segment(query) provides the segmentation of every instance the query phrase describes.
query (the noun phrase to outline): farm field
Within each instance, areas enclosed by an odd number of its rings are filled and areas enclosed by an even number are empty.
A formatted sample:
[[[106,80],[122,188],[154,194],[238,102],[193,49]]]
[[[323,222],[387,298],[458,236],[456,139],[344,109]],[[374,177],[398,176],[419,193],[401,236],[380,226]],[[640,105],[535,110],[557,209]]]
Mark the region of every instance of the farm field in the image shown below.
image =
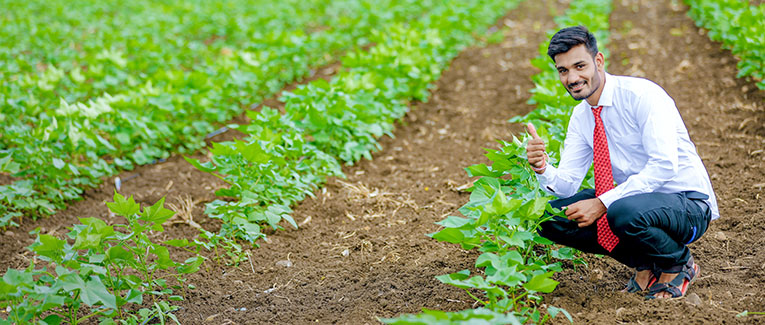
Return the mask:
[[[474,268],[479,252],[463,250],[457,245],[437,241],[425,235],[441,229],[434,223],[454,214],[471,196],[462,190],[472,181],[463,168],[478,163],[487,163],[483,148],[497,148],[496,139],[510,140],[524,130],[521,125],[508,123],[508,119],[534,110],[527,101],[534,86],[531,76],[539,72],[529,61],[538,55],[539,44],[547,40],[546,30],[556,28],[553,18],[562,14],[567,6],[558,1],[524,1],[495,22],[494,29],[504,33],[501,41],[476,44],[459,53],[435,82],[427,102],[411,100],[410,110],[380,142],[382,149],[352,166],[342,165],[343,178],[331,177],[312,196],[292,206],[291,216],[300,227],[274,231],[263,227],[266,238],[258,241],[259,249],[243,244],[248,259],[235,266],[207,260],[198,272],[186,275],[187,283],[193,285],[173,313],[181,324],[237,324],[378,323],[377,318],[419,312],[423,307],[454,312],[477,307],[466,292],[438,281],[435,276]],[[553,278],[560,283],[554,292],[542,295],[544,304],[566,309],[576,323],[734,323],[765,322],[765,315],[735,316],[743,311],[765,312],[765,224],[765,100],[765,94],[753,81],[737,78],[737,60],[696,26],[681,1],[615,0],[610,14],[608,72],[646,77],[662,85],[675,100],[712,179],[720,206],[721,218],[713,223],[705,236],[691,246],[702,271],[686,298],[667,301],[644,301],[640,295],[620,293],[631,271],[610,259],[586,255],[587,267],[566,264]],[[196,168],[176,153],[160,163],[139,166],[119,174],[121,194],[134,196],[136,201],[148,206],[165,197],[169,207],[187,218],[172,218],[154,240],[195,238],[199,233],[189,218],[206,230],[219,231],[222,221],[205,216],[205,204],[216,200],[215,190],[227,187],[223,180]],[[98,217],[111,223],[124,222],[109,212],[104,202],[112,200],[116,181],[112,175],[100,186],[84,191],[83,199],[48,217],[19,219],[20,226],[7,228],[0,239],[0,268],[25,268],[33,257],[26,247],[34,243],[33,228],[62,238],[79,217]],[[320,64],[301,84],[336,77],[342,64],[317,60]],[[230,131],[207,139],[208,143],[245,138],[245,133]],[[263,100],[263,105],[286,111],[278,95]],[[171,256],[192,257],[185,249],[170,249]],[[210,159],[205,151],[189,154],[193,159]],[[233,121],[244,123],[251,120],[242,114]],[[554,323],[569,323],[560,315]],[[294,82],[286,90],[298,89]]]

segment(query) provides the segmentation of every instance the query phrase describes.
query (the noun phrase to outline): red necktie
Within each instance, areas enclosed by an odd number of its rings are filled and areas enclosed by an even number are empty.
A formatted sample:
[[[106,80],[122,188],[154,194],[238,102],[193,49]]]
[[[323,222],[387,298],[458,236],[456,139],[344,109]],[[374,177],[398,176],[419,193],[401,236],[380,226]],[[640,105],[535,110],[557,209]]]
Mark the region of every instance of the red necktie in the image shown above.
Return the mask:
[[[607,140],[602,120],[600,116],[603,106],[592,108],[595,124],[593,135],[594,169],[595,187],[596,197],[614,188],[610,158]],[[605,214],[597,220],[597,240],[599,244],[610,253],[619,242],[619,238],[612,232]]]

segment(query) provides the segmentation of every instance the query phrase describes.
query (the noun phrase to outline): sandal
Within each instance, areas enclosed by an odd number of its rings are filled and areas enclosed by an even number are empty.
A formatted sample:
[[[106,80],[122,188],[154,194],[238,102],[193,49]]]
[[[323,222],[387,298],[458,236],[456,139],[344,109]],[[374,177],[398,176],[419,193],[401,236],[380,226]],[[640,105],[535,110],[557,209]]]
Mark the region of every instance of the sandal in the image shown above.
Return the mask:
[[[655,271],[652,271],[646,288],[640,287],[636,280],[636,274],[633,275],[629,280],[625,289],[621,291],[631,293],[640,292],[644,291],[652,286],[658,279]]]
[[[649,287],[649,292],[645,297],[647,300],[656,299],[655,294],[662,292],[666,292],[670,294],[672,298],[676,298],[683,297],[686,293],[690,284],[693,282],[700,272],[700,267],[690,259],[690,266],[686,264],[683,268],[672,281],[665,283],[656,283]]]

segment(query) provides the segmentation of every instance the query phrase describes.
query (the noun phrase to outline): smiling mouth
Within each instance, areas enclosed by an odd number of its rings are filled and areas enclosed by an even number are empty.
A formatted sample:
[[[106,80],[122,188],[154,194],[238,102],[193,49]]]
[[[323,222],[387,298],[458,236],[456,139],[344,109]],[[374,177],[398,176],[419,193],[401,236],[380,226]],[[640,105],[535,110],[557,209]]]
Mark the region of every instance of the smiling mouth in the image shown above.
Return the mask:
[[[583,81],[578,83],[570,85],[569,88],[572,92],[576,92],[581,91],[584,87],[586,83],[587,82]]]

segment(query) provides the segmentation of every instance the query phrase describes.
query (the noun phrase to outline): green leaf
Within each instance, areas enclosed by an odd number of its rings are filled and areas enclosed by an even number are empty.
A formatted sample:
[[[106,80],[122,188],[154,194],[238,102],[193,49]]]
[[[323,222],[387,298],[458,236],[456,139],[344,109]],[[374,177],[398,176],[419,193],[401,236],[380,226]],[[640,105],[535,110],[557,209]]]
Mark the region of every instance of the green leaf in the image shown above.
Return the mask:
[[[243,141],[235,140],[235,149],[246,159],[252,162],[259,164],[266,164],[271,160],[272,156],[265,151],[260,145],[260,142],[256,141],[249,144]]]
[[[197,272],[204,261],[204,258],[200,256],[196,256],[188,259],[181,265],[180,264],[177,268],[178,273],[183,274],[188,274]]]
[[[559,282],[558,282],[549,278],[556,272],[548,272],[540,274],[531,277],[533,278],[523,285],[526,289],[538,292],[547,293],[552,292],[555,288]]]
[[[113,227],[108,225],[102,220],[95,218],[80,218],[80,222],[87,227],[76,236],[75,244],[73,245],[73,249],[79,250],[80,249],[97,249],[101,247],[101,243],[109,237],[113,235],[114,233]]]
[[[534,234],[534,238],[533,241],[537,244],[545,246],[549,246],[555,244],[554,242],[548,239],[537,234]]]
[[[132,289],[131,288],[128,292],[127,296],[125,298],[125,302],[140,305],[143,303],[142,294],[142,292],[138,290]]]
[[[93,306],[100,302],[106,307],[116,310],[118,307],[116,303],[116,297],[110,293],[101,281],[99,277],[95,276],[91,276],[90,280],[82,288],[80,297],[84,303],[90,306]]]
[[[175,212],[171,210],[164,208],[164,202],[165,198],[163,197],[157,202],[153,205],[144,209],[140,215],[139,219],[142,220],[153,223],[152,230],[159,231],[163,231],[163,228],[161,226],[164,222],[175,214]]]
[[[74,273],[68,273],[66,274],[59,274],[59,279],[62,283],[64,290],[68,291],[81,290],[85,287],[85,282],[78,274]]]
[[[188,156],[183,155],[183,158],[192,165],[201,171],[209,173],[216,171],[217,167],[211,163],[209,162],[202,164],[199,160],[187,157]]]
[[[524,259],[522,255],[516,250],[513,250],[506,253],[506,254],[501,257],[501,261],[507,265],[515,265],[519,264],[523,265],[524,263]]]
[[[95,254],[88,256],[88,262],[91,263],[101,263],[106,259],[106,255],[104,254]]]
[[[553,306],[549,306],[548,305],[547,310],[551,317],[554,318],[560,313],[562,313],[569,321],[569,322],[573,323],[573,320],[569,312],[562,308],[558,308]]]
[[[574,258],[575,254],[573,249],[569,247],[562,247],[560,248],[552,251],[552,254],[551,254],[554,258],[566,260],[570,260]]]
[[[497,188],[498,189],[501,188],[501,184],[497,178],[489,177],[483,177],[473,183],[473,191],[471,194],[470,199],[471,203],[474,202],[477,204],[483,204],[484,201],[489,202],[492,200]]]
[[[57,238],[51,235],[43,234],[39,235],[35,244],[31,246],[32,250],[39,255],[50,258],[54,262],[60,263],[60,257],[63,254],[66,241]]]
[[[298,227],[294,219],[288,214],[284,214],[283,213],[282,218],[286,220],[296,229],[298,229]]]
[[[545,210],[547,206],[548,200],[545,196],[540,198],[536,198],[530,201],[525,203],[521,208],[522,213],[522,217],[533,220],[538,219],[543,215]]]
[[[52,162],[54,167],[57,169],[61,169],[66,166],[66,163],[62,160],[59,158],[53,158]]]
[[[166,269],[172,267],[176,265],[174,261],[170,257],[168,249],[162,246],[156,245],[150,251],[157,256],[156,264],[161,268]]]
[[[524,275],[516,270],[516,265],[499,269],[492,275],[487,277],[486,279],[488,282],[509,287],[515,287],[519,285],[525,279]]]
[[[122,264],[118,262],[128,261],[126,262],[132,262],[134,258],[133,254],[129,251],[122,247],[123,246],[117,245],[119,246],[114,246],[109,249],[106,254],[109,259],[120,264]]]
[[[189,240],[184,238],[182,239],[175,239],[164,241],[163,243],[170,246],[177,247],[187,247],[191,245],[192,245],[189,241]]]
[[[499,177],[505,174],[501,171],[493,171],[489,169],[486,165],[482,163],[483,164],[478,164],[465,168],[465,169],[470,177],[480,176]]]
[[[494,267],[498,266],[500,262],[500,257],[497,255],[493,253],[483,253],[477,258],[475,266],[478,267],[490,267],[488,266]]]
[[[442,282],[447,283],[450,281],[460,281],[468,279],[470,276],[470,271],[467,269],[464,270],[452,273],[445,275],[436,276],[437,279]]]
[[[56,315],[49,315],[42,320],[43,323],[47,325],[56,325],[61,324],[62,320],[63,320],[60,316]]]
[[[471,219],[455,216],[448,216],[447,218],[441,221],[435,223],[437,224],[447,228],[460,228],[470,223]]]
[[[114,198],[114,202],[110,202],[106,203],[110,211],[116,214],[124,217],[128,217],[132,216],[140,211],[140,205],[135,202],[132,195],[127,199],[123,196],[115,191]]]
[[[31,287],[34,282],[32,273],[9,268],[3,276],[3,281],[8,284],[12,286],[27,286]]]
[[[21,165],[18,163],[12,161],[12,159],[11,155],[8,155],[0,159],[0,172],[6,172],[10,174],[14,174],[18,172],[20,169]]]
[[[437,240],[442,241],[453,243],[461,243],[465,237],[461,230],[453,228],[445,228],[440,231],[435,233],[429,234],[429,236]]]

